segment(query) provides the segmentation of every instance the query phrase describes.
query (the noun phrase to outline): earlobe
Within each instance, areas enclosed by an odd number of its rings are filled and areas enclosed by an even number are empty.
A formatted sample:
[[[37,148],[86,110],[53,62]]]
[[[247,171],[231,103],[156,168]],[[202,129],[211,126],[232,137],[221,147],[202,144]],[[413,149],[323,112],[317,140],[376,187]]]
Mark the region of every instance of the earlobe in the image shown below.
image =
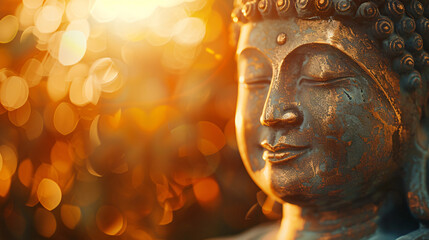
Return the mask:
[[[420,155],[413,156],[407,167],[409,167],[406,171],[407,175],[405,179],[407,195],[407,200],[409,208],[412,214],[420,223],[420,228],[417,230],[399,238],[396,240],[407,240],[428,239],[429,235],[429,225],[427,224],[429,219],[429,198],[427,181],[428,169],[428,157],[429,159],[428,146],[426,149],[420,148],[419,144],[416,144],[417,151]]]
[[[418,139],[416,138],[415,151],[410,157],[411,159],[406,163],[405,168],[406,168],[405,185],[406,194],[409,208],[413,216],[421,222],[427,222],[429,219],[429,197],[427,181],[428,169],[428,161],[429,157],[428,146],[423,148],[419,145],[422,143],[417,143]],[[422,128],[418,131],[424,131]]]

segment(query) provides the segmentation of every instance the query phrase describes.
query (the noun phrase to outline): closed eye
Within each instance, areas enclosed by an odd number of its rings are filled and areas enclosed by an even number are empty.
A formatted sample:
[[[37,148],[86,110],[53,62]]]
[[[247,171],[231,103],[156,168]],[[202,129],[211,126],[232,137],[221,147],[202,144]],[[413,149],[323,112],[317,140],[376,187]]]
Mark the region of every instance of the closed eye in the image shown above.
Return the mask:
[[[334,78],[328,79],[320,79],[308,77],[302,77],[299,81],[299,85],[305,84],[303,85],[320,86],[328,86],[343,83],[349,83],[355,79],[354,76],[345,76],[343,77]]]
[[[245,79],[242,83],[250,87],[264,87],[269,86],[271,82],[271,78],[269,77],[257,77],[259,78]]]

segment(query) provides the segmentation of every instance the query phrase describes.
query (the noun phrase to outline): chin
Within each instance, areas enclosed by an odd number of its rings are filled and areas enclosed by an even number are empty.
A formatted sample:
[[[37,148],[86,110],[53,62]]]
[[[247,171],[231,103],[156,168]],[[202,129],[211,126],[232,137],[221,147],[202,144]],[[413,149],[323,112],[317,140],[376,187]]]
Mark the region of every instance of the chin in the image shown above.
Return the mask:
[[[350,204],[350,200],[345,199],[339,194],[326,194],[309,192],[291,191],[292,190],[279,192],[275,190],[271,190],[268,194],[272,197],[278,202],[282,204],[288,203],[302,207],[311,208],[323,209],[330,210],[334,210],[344,205]]]
[[[377,162],[377,159],[368,158],[366,162],[359,161],[362,165],[348,165],[354,160],[343,157],[347,155],[338,150],[335,155],[321,148],[316,148],[301,157],[290,161],[278,163],[269,162],[265,162],[261,159],[255,162],[261,165],[252,165],[259,170],[253,171],[251,162],[247,162],[249,173],[261,189],[280,203],[288,203],[305,207],[316,207],[326,209],[333,209],[346,205],[370,195],[374,190],[386,183],[386,180],[391,179],[394,172],[386,165],[388,157],[379,155],[380,159],[378,160],[379,166],[376,168],[364,167],[373,162]],[[253,156],[259,154],[259,152],[252,152]],[[368,179],[363,176],[373,176]],[[383,175],[382,179],[377,178]]]
[[[277,201],[283,204],[288,203],[305,207],[309,207],[313,206],[315,207],[321,205],[321,201],[326,202],[322,199],[328,197],[323,195],[314,193],[307,191],[303,191],[295,186],[293,186],[287,189],[279,189],[274,186],[273,185],[268,194],[272,197]],[[336,200],[333,198],[328,202]]]
[[[292,167],[278,166],[272,166],[269,168],[271,174],[263,176],[263,178],[256,179],[259,186],[269,195],[282,204],[288,203],[304,207],[313,207],[323,209],[334,209],[346,204],[366,194],[360,191],[359,180],[348,179],[343,176],[332,175],[324,176],[320,174],[314,175],[310,168],[304,167],[299,171]]]
[[[275,174],[271,171],[271,175],[255,174],[251,174],[253,178],[259,187],[268,195],[274,199],[278,202],[282,204],[286,203],[290,203],[296,205],[304,205],[309,206],[316,205],[319,198],[322,197],[320,194],[312,193],[312,186],[307,187],[302,185],[298,176],[294,174],[289,171],[282,171],[281,175]]]

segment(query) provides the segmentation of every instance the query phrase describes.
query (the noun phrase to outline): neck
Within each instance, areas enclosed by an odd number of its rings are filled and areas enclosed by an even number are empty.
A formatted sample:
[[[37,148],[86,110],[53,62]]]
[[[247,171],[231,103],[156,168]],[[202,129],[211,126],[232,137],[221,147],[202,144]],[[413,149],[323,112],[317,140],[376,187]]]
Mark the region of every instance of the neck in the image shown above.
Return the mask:
[[[326,240],[337,239],[367,239],[374,235],[377,229],[376,219],[377,219],[380,206],[374,203],[369,203],[364,205],[360,205],[352,208],[341,208],[337,211],[316,211],[313,209],[309,209],[286,203],[283,207],[283,217],[278,235],[278,240],[307,239],[322,239]]]

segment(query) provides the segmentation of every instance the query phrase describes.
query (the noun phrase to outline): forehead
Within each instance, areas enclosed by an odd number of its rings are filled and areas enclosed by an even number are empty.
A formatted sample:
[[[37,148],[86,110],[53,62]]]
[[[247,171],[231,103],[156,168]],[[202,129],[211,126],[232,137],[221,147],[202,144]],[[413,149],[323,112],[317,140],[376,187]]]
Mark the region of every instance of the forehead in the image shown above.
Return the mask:
[[[248,23],[242,26],[237,51],[238,56],[245,48],[256,48],[266,55],[274,64],[282,61],[288,54],[299,46],[314,43],[330,44],[352,56],[357,56],[359,52],[359,48],[364,47],[369,50],[373,48],[373,44],[366,34],[360,30],[358,26],[347,26],[339,21],[333,20],[309,20],[292,18],[287,20],[276,19],[263,21],[254,23]],[[286,35],[286,42],[283,44],[277,44],[277,36],[282,33]]]

